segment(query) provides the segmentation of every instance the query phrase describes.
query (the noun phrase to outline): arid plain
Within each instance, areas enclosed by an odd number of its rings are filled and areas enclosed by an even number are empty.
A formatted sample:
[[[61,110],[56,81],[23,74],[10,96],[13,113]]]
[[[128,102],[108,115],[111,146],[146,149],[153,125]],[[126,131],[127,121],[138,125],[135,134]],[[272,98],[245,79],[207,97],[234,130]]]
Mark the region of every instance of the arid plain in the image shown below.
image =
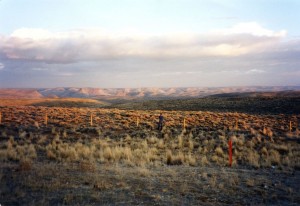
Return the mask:
[[[169,109],[160,110],[153,101],[110,105],[96,100],[78,99],[61,99],[27,100],[15,100],[1,99],[0,168],[0,204],[5,205],[137,205],[257,205],[265,204],[298,205],[300,201],[299,185],[300,181],[300,139],[298,106],[293,105],[299,98],[290,100],[291,113],[281,113],[267,112],[263,114],[232,109],[228,111],[224,108],[219,111],[180,109],[189,107],[179,106],[185,101],[176,102],[177,107]],[[160,112],[165,117],[165,123],[162,131],[157,131],[157,123]],[[232,143],[232,165],[229,167],[229,143],[230,139]]]

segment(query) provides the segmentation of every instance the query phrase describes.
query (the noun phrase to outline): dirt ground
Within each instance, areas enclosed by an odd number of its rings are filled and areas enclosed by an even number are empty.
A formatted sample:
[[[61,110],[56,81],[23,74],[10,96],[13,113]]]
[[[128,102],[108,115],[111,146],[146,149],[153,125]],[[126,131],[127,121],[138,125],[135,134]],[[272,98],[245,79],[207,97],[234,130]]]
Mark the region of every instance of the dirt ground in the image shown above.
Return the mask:
[[[92,168],[85,168],[79,163],[66,164],[64,163],[50,163],[35,163],[29,171],[21,171],[18,164],[2,164],[0,169],[1,173],[1,194],[0,199],[1,205],[299,205],[300,201],[300,188],[299,190],[300,176],[299,171],[283,171],[276,169],[245,169],[239,168],[215,167],[163,166],[150,168],[132,167],[120,165],[93,165]]]

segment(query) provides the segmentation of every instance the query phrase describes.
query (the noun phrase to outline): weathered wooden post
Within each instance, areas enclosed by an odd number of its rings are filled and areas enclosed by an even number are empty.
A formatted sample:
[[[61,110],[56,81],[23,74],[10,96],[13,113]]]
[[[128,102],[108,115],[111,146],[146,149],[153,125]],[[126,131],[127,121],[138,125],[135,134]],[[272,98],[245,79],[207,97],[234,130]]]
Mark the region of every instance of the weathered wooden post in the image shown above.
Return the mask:
[[[93,126],[93,116],[91,112],[90,117],[90,125]]]
[[[238,118],[236,118],[235,126],[235,130],[238,130]]]
[[[139,117],[137,117],[136,120],[136,125],[138,128],[139,124]]]
[[[228,142],[229,146],[229,165],[231,168],[232,164],[232,141],[230,138]]]
[[[48,121],[48,115],[46,111],[45,118],[45,124],[47,127]]]
[[[290,121],[289,126],[289,130],[291,133],[292,129],[292,121]]]
[[[186,121],[184,117],[183,122],[183,129],[187,128],[186,127]]]

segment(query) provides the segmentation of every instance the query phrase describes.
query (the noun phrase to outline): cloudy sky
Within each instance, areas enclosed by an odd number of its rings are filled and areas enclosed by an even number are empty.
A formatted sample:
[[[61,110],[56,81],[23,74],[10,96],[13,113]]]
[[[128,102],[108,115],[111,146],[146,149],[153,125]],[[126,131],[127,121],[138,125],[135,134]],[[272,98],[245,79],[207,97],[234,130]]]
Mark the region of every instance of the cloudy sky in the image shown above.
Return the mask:
[[[300,86],[300,0],[88,0],[0,0],[0,88],[71,87],[102,87],[106,88],[135,87],[209,87],[232,86]]]

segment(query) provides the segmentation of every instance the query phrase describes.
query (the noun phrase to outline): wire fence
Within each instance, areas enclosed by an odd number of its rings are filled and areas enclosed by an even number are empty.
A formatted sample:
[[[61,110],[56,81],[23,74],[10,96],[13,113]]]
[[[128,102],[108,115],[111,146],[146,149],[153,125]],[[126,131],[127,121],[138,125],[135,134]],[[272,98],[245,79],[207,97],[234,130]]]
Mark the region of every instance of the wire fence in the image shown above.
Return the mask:
[[[145,128],[154,129],[157,127],[159,115],[162,111],[136,111],[128,110],[106,109],[93,109],[71,108],[58,108],[36,107],[9,107],[0,109],[0,124],[10,126],[8,125],[36,126],[40,127],[47,126],[61,126],[102,127],[108,129]],[[199,111],[191,112],[163,111],[164,120],[164,127],[172,128],[173,127],[185,129],[195,127],[200,127],[209,130],[215,130],[246,131],[251,129],[262,130],[263,134],[266,129],[284,132],[292,132],[299,129],[299,115],[251,115],[240,113],[225,113],[203,112]]]

